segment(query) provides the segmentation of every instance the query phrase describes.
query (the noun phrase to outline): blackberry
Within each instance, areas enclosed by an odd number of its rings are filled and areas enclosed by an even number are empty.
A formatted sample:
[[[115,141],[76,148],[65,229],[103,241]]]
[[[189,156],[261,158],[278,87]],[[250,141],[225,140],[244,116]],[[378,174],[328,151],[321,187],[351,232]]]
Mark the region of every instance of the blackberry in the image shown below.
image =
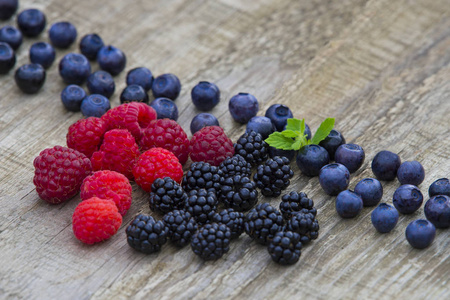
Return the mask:
[[[218,167],[212,166],[206,162],[195,162],[191,164],[191,165],[189,170],[183,178],[182,183],[183,189],[187,192],[197,189],[202,189],[219,191],[220,187],[220,173]]]
[[[300,212],[295,212],[292,216],[287,223],[286,228],[287,231],[291,231],[295,232],[299,234],[301,238],[300,239],[303,245],[307,244],[312,240],[316,240],[318,236],[319,226],[318,222],[312,214]]]
[[[300,212],[310,213],[315,217],[317,213],[316,207],[315,209],[313,200],[309,199],[306,194],[302,192],[298,193],[298,192],[293,191],[288,194],[283,195],[281,199],[282,201],[279,207],[282,214],[285,220],[289,220],[292,216],[293,213],[302,211]]]
[[[162,221],[157,221],[152,217],[147,215],[139,214],[135,218],[127,228],[126,230],[127,240],[128,243],[132,248],[144,253],[148,254],[156,252],[160,250],[162,246],[166,243],[169,235],[169,227]]]
[[[182,209],[184,205],[187,198],[187,194],[183,190],[179,184],[169,177],[165,177],[164,179],[158,178],[152,183],[150,196],[149,201],[150,210],[164,214],[176,209]]]
[[[285,265],[290,265],[296,263],[299,259],[301,254],[302,244],[300,240],[300,235],[297,233],[289,231],[282,231],[277,233],[276,233],[273,239],[269,244],[268,251],[273,261],[280,264]]]
[[[224,160],[220,165],[219,168],[222,173],[223,176],[227,177],[235,175],[239,175],[250,176],[251,174],[251,164],[246,161],[245,158],[238,154]]]
[[[231,237],[229,238],[233,239],[238,238],[244,231],[244,214],[236,211],[231,208],[230,208],[222,210],[220,213],[215,213],[212,218],[212,222],[221,223],[222,223],[229,227],[231,231]]]
[[[246,216],[244,224],[244,229],[247,234],[257,242],[261,244],[266,245],[271,241],[277,232],[282,231],[284,225],[284,221],[282,216],[280,212],[275,208],[268,203],[263,203],[258,205],[249,212]]]
[[[240,137],[235,145],[235,154],[241,155],[249,163],[254,166],[261,163],[267,158],[268,154],[268,144],[264,140],[261,134],[252,130],[245,133]]]
[[[289,159],[283,156],[276,156],[268,160],[262,165],[258,166],[257,172],[254,176],[254,180],[264,196],[269,196],[276,197],[280,195],[282,190],[284,190],[290,183],[289,179],[293,177],[294,174],[290,167],[290,163]]]
[[[231,232],[229,228],[224,224],[216,223],[209,223],[198,229],[196,233],[193,237],[191,243],[191,247],[194,253],[200,257],[205,260],[215,260],[221,257],[230,250],[229,248],[231,236]]]
[[[246,211],[253,207],[257,202],[258,191],[257,191],[255,182],[254,182],[248,177],[240,175],[236,175],[231,177],[221,177],[220,183],[221,187],[219,194],[219,200],[227,207],[232,208],[238,211]]]
[[[208,222],[212,217],[216,211],[217,206],[218,202],[216,194],[212,191],[208,191],[204,189],[199,189],[190,191],[187,198],[185,202],[185,210],[190,213],[197,223],[203,224]]]
[[[169,229],[169,236],[171,241],[177,246],[182,247],[190,243],[192,237],[196,232],[198,227],[196,222],[189,212],[182,210],[174,210],[164,215],[163,220]]]

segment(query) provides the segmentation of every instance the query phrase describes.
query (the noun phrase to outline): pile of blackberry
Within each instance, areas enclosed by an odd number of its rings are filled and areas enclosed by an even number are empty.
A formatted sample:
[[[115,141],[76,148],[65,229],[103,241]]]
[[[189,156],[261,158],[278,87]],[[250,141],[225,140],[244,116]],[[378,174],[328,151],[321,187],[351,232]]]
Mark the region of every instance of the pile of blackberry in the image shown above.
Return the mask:
[[[280,195],[282,190],[283,190],[290,184],[290,180],[294,174],[290,167],[290,163],[289,159],[283,156],[276,156],[273,158],[269,159],[263,164],[258,166],[257,172],[254,176],[254,180],[264,196],[272,197],[276,197]]]
[[[289,220],[294,212],[300,212],[310,213],[315,217],[317,213],[316,207],[315,209],[313,200],[309,199],[306,194],[302,192],[298,193],[298,192],[293,191],[288,194],[283,195],[281,199],[282,201],[279,207],[284,219]]]
[[[217,167],[213,166],[206,162],[195,162],[191,164],[190,168],[184,177],[183,176],[182,185],[183,189],[187,192],[190,192],[191,190],[200,189],[213,190],[217,193],[220,189],[220,175],[221,173]]]
[[[175,209],[182,209],[184,206],[188,195],[184,191],[179,184],[169,177],[165,177],[164,179],[159,178],[154,181],[151,187],[151,191],[149,201],[149,205],[151,210],[156,212],[163,213],[167,213]]]
[[[239,138],[235,145],[235,153],[240,155],[249,163],[254,166],[263,162],[268,156],[268,150],[269,146],[264,140],[261,134],[251,130],[250,132],[246,132]]]

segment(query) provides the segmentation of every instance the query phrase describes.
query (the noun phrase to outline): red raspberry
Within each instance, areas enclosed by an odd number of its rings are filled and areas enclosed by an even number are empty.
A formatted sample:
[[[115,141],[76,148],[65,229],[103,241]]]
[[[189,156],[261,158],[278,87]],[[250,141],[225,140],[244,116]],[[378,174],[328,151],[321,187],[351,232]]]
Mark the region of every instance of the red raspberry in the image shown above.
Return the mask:
[[[113,201],[93,197],[84,201],[83,201],[76,207],[72,217],[72,225],[74,234],[77,239],[87,244],[93,244],[108,239],[116,233],[121,225],[122,221],[122,217]]]
[[[129,179],[133,178],[132,170],[135,163],[140,154],[138,146],[136,143],[134,138],[127,129],[114,129],[113,130],[107,131],[104,136],[104,140],[99,151],[94,152],[91,158],[93,171],[104,170],[112,170],[120,173],[124,175]]]
[[[33,181],[37,192],[40,198],[52,204],[59,204],[73,197],[79,192],[83,179],[92,172],[92,168],[90,160],[83,154],[76,150],[60,146],[56,146],[44,150],[35,158],[33,164],[35,168],[35,173]]]
[[[133,135],[137,142],[139,142],[142,134],[142,130],[147,127],[150,121],[157,119],[157,115],[155,110],[147,104],[138,102],[132,102],[130,103],[126,103],[109,110],[101,117],[108,125],[108,130],[115,129],[128,129],[132,135]]]
[[[151,121],[147,128],[143,129],[143,134],[140,143],[141,150],[145,151],[151,148],[160,147],[168,150],[175,154],[175,155],[183,165],[187,160],[189,155],[189,140],[185,132],[182,128],[176,121],[169,119],[160,119]]]
[[[133,173],[136,183],[146,191],[151,192],[151,186],[155,179],[169,177],[178,183],[181,182],[183,174],[182,166],[174,154],[166,149],[160,148],[153,148],[143,153],[139,158],[133,169]]]
[[[122,216],[126,214],[131,204],[132,198],[132,188],[128,179],[122,174],[108,170],[94,172],[92,175],[85,178],[81,186],[80,196],[82,200],[85,200],[94,197],[113,200]]]
[[[102,141],[103,136],[107,129],[107,124],[100,118],[90,117],[86,119],[81,119],[76,122],[69,127],[68,132],[66,138],[68,147],[76,150],[84,154],[89,158],[91,157],[93,152],[97,151]]]
[[[190,144],[190,152],[191,160],[195,162],[203,161],[215,166],[220,165],[226,158],[234,155],[234,147],[232,142],[226,135],[221,127],[217,126],[207,126],[196,132],[191,139]]]

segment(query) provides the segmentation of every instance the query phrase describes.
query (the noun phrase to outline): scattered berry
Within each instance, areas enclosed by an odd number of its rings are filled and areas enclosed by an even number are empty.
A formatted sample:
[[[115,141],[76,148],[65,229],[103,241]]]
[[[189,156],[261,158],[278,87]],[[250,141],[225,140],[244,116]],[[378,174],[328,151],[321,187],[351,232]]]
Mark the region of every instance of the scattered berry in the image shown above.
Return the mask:
[[[289,220],[295,212],[311,213],[315,217],[317,213],[313,200],[309,199],[306,194],[302,192],[298,193],[298,192],[293,191],[288,194],[282,195],[282,201],[279,207],[284,219]]]
[[[78,193],[83,180],[87,176],[91,173],[92,169],[90,161],[84,154],[72,149],[60,146],[44,149],[35,159],[33,163],[35,170],[33,182],[40,198],[52,204],[58,204],[70,199]]]
[[[361,146],[354,144],[343,144],[338,147],[335,153],[335,159],[336,163],[339,163],[347,167],[350,173],[354,173],[356,171],[361,167],[363,163],[365,158],[365,154],[363,149]]]
[[[113,201],[92,197],[78,204],[72,216],[72,227],[76,238],[86,244],[92,244],[106,240],[116,234],[122,223],[122,217]]]
[[[285,157],[275,157],[267,160],[263,165],[259,165],[255,174],[253,178],[256,183],[257,187],[261,189],[262,194],[267,197],[276,197],[280,195],[282,190],[284,190],[290,184],[290,180],[294,174],[290,167],[290,161]]]
[[[253,116],[248,122],[246,126],[246,132],[249,132],[254,131],[260,134],[261,134],[262,138],[265,139],[272,133],[276,130],[275,127],[270,119],[266,117],[262,116]]]
[[[212,190],[218,193],[220,189],[220,179],[221,175],[218,168],[209,164],[205,162],[195,162],[190,165],[190,168],[183,178],[182,183],[183,188],[186,192],[190,192],[192,190],[201,189]]]
[[[22,37],[22,33],[16,27],[8,25],[6,25],[0,29],[0,42],[4,42],[9,44],[14,51],[18,49],[22,43],[23,38]]]
[[[385,203],[380,203],[378,207],[373,210],[371,214],[371,220],[373,225],[379,233],[387,233],[394,229],[398,221],[399,217],[399,213],[394,207],[390,205]]]
[[[91,73],[91,67],[89,62],[85,56],[81,54],[73,53],[69,53],[62,58],[59,64],[59,73],[65,83],[70,84],[74,84],[81,85],[88,78]]]
[[[151,192],[151,186],[156,179],[159,178],[171,177],[175,182],[180,182],[182,178],[183,174],[182,166],[174,154],[166,149],[160,148],[153,148],[141,154],[133,169],[133,173],[136,183],[143,189],[148,192]]]
[[[335,158],[335,153],[339,146],[346,144],[345,138],[343,136],[340,132],[334,129],[332,129],[328,136],[323,140],[319,143],[319,145],[326,149],[329,154],[330,158],[330,160],[334,160]]]
[[[411,222],[407,227],[405,232],[406,238],[412,247],[419,249],[423,249],[429,246],[433,241],[435,237],[436,231],[435,227],[432,223],[427,220],[420,219]]]
[[[193,237],[191,243],[191,247],[194,253],[199,256],[206,261],[211,260],[215,260],[221,257],[230,250],[229,249],[231,235],[231,231],[226,225],[222,224],[215,223],[212,223],[201,226]]]
[[[229,102],[229,110],[233,119],[237,122],[244,124],[246,124],[252,117],[256,116],[259,106],[257,99],[253,95],[246,93],[240,93],[232,97]]]
[[[347,189],[349,184],[350,178],[350,173],[348,169],[343,165],[339,163],[332,163],[325,166],[321,168],[319,175],[319,181],[322,188],[327,194],[333,196],[338,195],[342,191]]]
[[[354,192],[349,190],[344,190],[337,195],[336,202],[336,210],[342,218],[353,218],[357,216],[362,210],[363,206],[363,202],[360,196]]]
[[[135,85],[133,84],[139,85],[144,88],[144,89],[147,93],[151,88],[154,80],[152,73],[148,68],[143,67],[139,67],[131,70],[127,73],[126,82],[127,85]]]
[[[108,72],[113,76],[115,76],[122,72],[126,65],[126,57],[124,53],[119,49],[113,46],[109,45],[110,46],[105,46],[101,47],[97,54],[97,61],[101,69]]]
[[[18,6],[18,0],[0,0],[0,20],[7,20],[11,18],[17,10]]]
[[[194,190],[189,192],[188,196],[185,201],[185,210],[195,219],[198,224],[204,224],[210,221],[212,217],[216,212],[218,201],[215,192],[202,189]]]
[[[175,103],[171,100],[167,98],[155,98],[149,105],[153,108],[154,108],[157,114],[157,119],[162,119],[166,118],[171,119],[175,121],[177,121],[178,117],[178,109]]]
[[[393,203],[396,208],[400,213],[405,214],[411,214],[418,210],[422,204],[423,200],[423,196],[419,188],[413,185],[408,184],[400,186],[394,193],[393,198]]]
[[[45,70],[41,65],[37,64],[25,64],[16,70],[15,75],[15,81],[17,85],[21,91],[27,94],[32,94],[37,93],[41,89],[45,82],[46,78],[46,74]]]
[[[192,138],[191,138],[189,150],[191,159],[194,162],[204,161],[209,163],[214,166],[220,165],[226,158],[234,155],[234,149],[232,141],[227,136],[221,127],[217,126],[209,126],[203,128],[194,134]]]
[[[109,99],[114,93],[115,89],[115,83],[113,78],[107,71],[100,70],[93,73],[87,78],[87,82],[86,84],[88,89],[91,94],[99,94]]]
[[[236,175],[250,176],[251,174],[251,164],[246,161],[241,155],[237,154],[232,157],[229,157],[222,162],[219,167],[219,169],[222,173],[223,178],[224,177],[228,177]]]
[[[177,76],[170,74],[163,74],[155,78],[152,85],[152,92],[155,98],[168,98],[172,100],[176,100],[181,90],[181,84]]]
[[[245,216],[242,212],[238,212],[232,209],[233,208],[223,209],[220,213],[215,213],[212,217],[212,222],[225,224],[230,229],[231,233],[230,239],[235,239],[239,237],[244,231],[244,220]]]
[[[426,218],[438,228],[446,228],[450,227],[450,197],[445,195],[438,195],[430,198],[426,203],[424,209],[425,214]]]
[[[14,51],[9,45],[9,44],[2,42],[0,42],[0,74],[5,74],[9,72],[14,66],[16,62],[16,56]]]
[[[268,246],[268,251],[273,261],[282,265],[288,265],[295,264],[299,259],[301,254],[302,244],[300,240],[300,235],[294,232],[288,231],[282,231],[276,233],[273,239]]]
[[[165,177],[164,179],[160,178],[155,179],[151,186],[151,191],[149,199],[149,206],[152,211],[164,214],[177,209],[183,209],[187,198],[187,194],[183,190],[179,184],[169,177]]]
[[[57,22],[52,25],[49,31],[49,38],[54,47],[61,48],[66,48],[70,47],[72,43],[76,40],[77,35],[77,31],[74,25],[69,22]]]
[[[296,160],[297,165],[302,173],[306,175],[311,177],[319,175],[322,167],[328,164],[330,160],[329,155],[326,149],[318,145],[311,144],[303,147],[299,150],[297,155]]]
[[[283,131],[287,123],[287,119],[292,118],[293,118],[293,115],[291,111],[287,106],[280,104],[272,104],[267,110],[264,117],[268,117],[272,122],[276,128],[277,131]]]
[[[100,146],[107,128],[105,122],[100,118],[92,117],[87,118],[79,120],[70,126],[66,137],[67,145],[68,147],[76,150],[91,158],[92,154],[99,149]]]
[[[164,223],[168,226],[169,230],[169,235],[170,239],[175,245],[179,247],[183,247],[190,243],[193,235],[197,232],[198,226],[196,222],[189,213],[184,210],[173,210],[164,215],[163,219]]]
[[[33,44],[30,48],[29,53],[29,57],[31,62],[36,64],[40,64],[43,68],[48,69],[53,63],[56,57],[55,49],[49,44],[44,42],[38,42]]]
[[[104,45],[103,41],[100,36],[94,33],[95,34],[88,34],[83,37],[80,42],[79,49],[80,47],[80,52],[90,60],[94,60],[97,58],[97,54],[98,52]]]
[[[377,179],[371,178],[364,178],[356,185],[354,191],[361,196],[364,206],[374,206],[378,204],[382,198],[383,194],[383,188],[381,184]]]
[[[409,184],[417,186],[421,184],[423,181],[425,177],[425,172],[423,166],[417,161],[404,161],[400,166],[397,171],[397,177],[399,181],[402,185],[405,184]]]
[[[131,223],[126,229],[127,241],[130,247],[138,251],[148,254],[160,251],[161,247],[166,243],[169,237],[169,228],[164,221],[157,221],[151,216],[140,214],[135,217],[135,219]]]
[[[432,197],[438,195],[445,195],[450,197],[450,183],[448,178],[440,178],[432,183],[429,188],[428,192],[430,197]]]
[[[209,126],[220,126],[218,121],[216,117],[213,115],[209,113],[200,113],[194,117],[191,122],[190,126],[191,134],[194,134],[198,131],[204,127]]]
[[[248,162],[253,166],[257,165],[261,163],[267,159],[268,153],[268,144],[264,140],[260,133],[253,131],[245,132],[238,140],[234,146],[234,152],[242,156]]]
[[[121,103],[138,102],[148,103],[149,99],[148,95],[144,89],[139,85],[128,85],[122,92],[120,96],[120,101]]]
[[[235,209],[237,211],[246,211],[253,207],[257,203],[257,199],[258,193],[256,187],[256,183],[250,180],[250,178],[245,175],[235,175],[228,177],[221,177],[220,182],[219,200],[227,207]]]
[[[84,89],[77,85],[69,85],[65,87],[61,93],[61,100],[65,108],[70,111],[76,112],[80,111],[82,102],[86,97],[86,93]]]
[[[104,96],[97,94],[93,94],[84,98],[81,103],[80,109],[82,113],[85,117],[102,117],[110,108],[110,101]]]
[[[273,238],[277,232],[282,231],[284,225],[284,221],[282,216],[280,212],[275,208],[268,203],[263,203],[258,205],[250,211],[246,216],[244,224],[244,228],[246,233],[259,244],[267,245]]]
[[[44,14],[40,11],[36,9],[28,9],[22,11],[17,17],[17,21],[18,27],[25,36],[32,37],[38,36],[44,29],[46,25],[46,18]]]
[[[287,221],[286,230],[298,233],[300,236],[300,240],[304,246],[311,241],[318,238],[319,230],[319,224],[317,220],[313,214],[309,213],[300,212],[296,212],[292,213],[292,217]]]
[[[372,162],[371,168],[374,174],[378,180],[389,181],[394,180],[396,177],[398,168],[400,167],[401,163],[400,157],[396,154],[389,151],[384,150],[376,154]]]
[[[218,87],[214,84],[206,81],[201,81],[192,89],[191,94],[192,101],[196,108],[202,111],[210,111],[219,103],[220,99],[220,91]]]
[[[128,179],[122,174],[108,170],[94,172],[92,175],[85,178],[81,186],[80,193],[81,200],[86,200],[93,197],[97,197],[101,199],[108,199],[113,201],[117,207],[120,214],[124,216],[130,207],[132,200],[132,188]]]

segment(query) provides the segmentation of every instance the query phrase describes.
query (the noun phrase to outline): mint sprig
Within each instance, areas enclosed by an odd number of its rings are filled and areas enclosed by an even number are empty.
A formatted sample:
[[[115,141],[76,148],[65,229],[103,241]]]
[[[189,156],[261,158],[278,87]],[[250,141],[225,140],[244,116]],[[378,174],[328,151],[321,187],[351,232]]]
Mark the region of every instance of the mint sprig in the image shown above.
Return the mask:
[[[307,139],[305,132],[305,128],[306,128],[304,119],[300,120],[298,119],[292,118],[287,120],[287,124],[285,130],[281,132],[275,132],[270,135],[265,141],[271,146],[278,149],[287,150],[298,150],[306,145],[313,144],[318,144],[327,137],[333,128],[335,123],[335,118],[328,118],[323,121],[319,127],[311,140]]]

